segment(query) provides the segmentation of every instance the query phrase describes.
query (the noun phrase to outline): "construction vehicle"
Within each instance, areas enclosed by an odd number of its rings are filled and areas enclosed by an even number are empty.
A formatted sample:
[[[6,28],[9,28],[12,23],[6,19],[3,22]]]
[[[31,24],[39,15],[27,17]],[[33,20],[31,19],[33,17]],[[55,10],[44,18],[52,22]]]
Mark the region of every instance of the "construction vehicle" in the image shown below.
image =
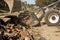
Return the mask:
[[[59,4],[60,6],[60,1],[59,0],[43,8],[44,10],[45,8],[44,13],[45,14],[43,14],[45,18],[45,23],[50,26],[59,26],[60,24],[60,8]]]
[[[51,4],[41,8],[40,9],[38,13],[36,13],[37,18],[41,21],[39,22],[42,22],[48,25],[49,26],[59,26],[60,24],[60,1],[59,0]]]
[[[28,11],[21,11],[21,7],[23,6],[21,5],[21,0],[0,0],[0,25],[4,25],[4,26],[8,24],[14,24],[14,25],[17,25],[20,24],[20,25],[26,26],[27,24],[28,26],[34,26],[34,25],[36,26],[37,24],[39,24],[38,20],[34,13],[31,12],[28,12]],[[31,19],[31,20],[30,20]],[[29,20],[29,21],[28,20]],[[29,22],[29,23],[28,23]],[[32,23],[32,24],[31,23]],[[31,24],[31,25],[30,24]]]

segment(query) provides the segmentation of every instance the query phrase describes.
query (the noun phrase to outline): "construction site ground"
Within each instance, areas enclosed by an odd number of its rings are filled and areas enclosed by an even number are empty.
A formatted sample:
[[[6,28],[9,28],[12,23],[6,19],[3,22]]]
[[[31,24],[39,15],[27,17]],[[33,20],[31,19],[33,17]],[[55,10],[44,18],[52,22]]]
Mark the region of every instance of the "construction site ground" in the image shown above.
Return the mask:
[[[31,34],[32,34],[35,40],[60,40],[60,26],[51,26],[43,25],[39,27],[31,27],[33,28],[26,30]]]

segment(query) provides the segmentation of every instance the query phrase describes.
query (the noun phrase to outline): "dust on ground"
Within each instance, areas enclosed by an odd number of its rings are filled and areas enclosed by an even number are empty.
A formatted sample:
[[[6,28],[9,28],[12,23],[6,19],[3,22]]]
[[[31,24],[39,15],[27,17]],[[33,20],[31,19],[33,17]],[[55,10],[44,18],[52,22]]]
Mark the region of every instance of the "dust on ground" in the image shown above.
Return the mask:
[[[28,29],[29,33],[32,34],[35,39],[36,40],[60,40],[60,26],[51,26],[43,25],[40,27],[33,27],[30,29]]]

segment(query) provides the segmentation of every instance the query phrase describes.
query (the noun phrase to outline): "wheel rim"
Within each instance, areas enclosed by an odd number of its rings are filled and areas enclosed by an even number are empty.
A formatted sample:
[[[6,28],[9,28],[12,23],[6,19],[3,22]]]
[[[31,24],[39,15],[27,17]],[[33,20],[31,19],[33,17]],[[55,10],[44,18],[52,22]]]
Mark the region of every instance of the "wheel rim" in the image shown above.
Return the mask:
[[[55,13],[56,14],[49,15],[48,18],[49,22],[52,23],[57,23],[59,20],[59,15]]]

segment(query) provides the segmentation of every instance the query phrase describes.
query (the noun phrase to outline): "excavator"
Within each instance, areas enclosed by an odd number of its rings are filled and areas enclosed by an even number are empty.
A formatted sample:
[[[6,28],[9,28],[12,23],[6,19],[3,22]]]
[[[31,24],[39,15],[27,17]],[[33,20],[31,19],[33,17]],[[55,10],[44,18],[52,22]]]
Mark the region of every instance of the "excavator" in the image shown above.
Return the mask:
[[[33,12],[26,11],[22,11],[22,4],[21,0],[0,0],[0,25],[4,25],[4,26],[8,24],[14,24],[15,26],[19,24],[25,26],[35,26],[40,25],[40,22],[39,22],[37,17],[36,16]]]

